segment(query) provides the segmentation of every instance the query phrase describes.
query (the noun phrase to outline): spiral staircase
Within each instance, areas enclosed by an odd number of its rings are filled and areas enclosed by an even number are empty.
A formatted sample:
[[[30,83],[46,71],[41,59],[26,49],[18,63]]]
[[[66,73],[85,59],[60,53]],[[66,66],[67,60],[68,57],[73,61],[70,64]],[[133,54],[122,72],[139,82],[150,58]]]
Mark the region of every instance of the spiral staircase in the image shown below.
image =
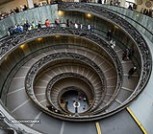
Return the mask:
[[[151,61],[151,54],[146,42],[139,32],[129,23],[109,10],[96,5],[81,3],[63,3],[58,5],[59,10],[67,12],[78,12],[85,13],[89,12],[99,18],[106,21],[114,26],[115,25],[126,37],[130,42],[127,46],[115,36],[113,38],[116,42],[116,46],[112,47],[105,34],[96,27],[91,30],[87,29],[86,23],[83,25],[83,29],[77,29],[72,26],[68,27],[65,24],[60,26],[53,26],[49,28],[35,29],[21,34],[3,38],[0,42],[1,69],[1,104],[9,114],[9,116],[13,117],[10,122],[2,111],[1,115],[1,119],[3,122],[2,133],[26,133],[71,134],[81,134],[85,132],[91,134],[101,133],[108,134],[127,134],[132,133],[139,134],[143,133],[139,127],[134,121],[126,108],[142,91],[145,87],[150,77],[152,64]],[[69,91],[83,92],[86,97],[86,101],[87,107],[81,112],[77,112],[81,109],[83,109],[82,104],[83,101],[79,99],[79,95],[74,99],[63,99],[62,95]],[[131,47],[131,43],[134,50],[134,56],[129,60],[123,62],[122,58],[123,53],[126,48]],[[134,67],[136,66],[137,70],[132,77],[128,80],[128,73],[130,68]],[[71,108],[75,109],[75,112],[71,112],[67,107],[72,103]],[[99,132],[98,128],[101,124],[102,132]],[[76,101],[82,106],[75,105]],[[97,130],[95,128],[95,121]],[[124,125],[122,125],[124,120]]]

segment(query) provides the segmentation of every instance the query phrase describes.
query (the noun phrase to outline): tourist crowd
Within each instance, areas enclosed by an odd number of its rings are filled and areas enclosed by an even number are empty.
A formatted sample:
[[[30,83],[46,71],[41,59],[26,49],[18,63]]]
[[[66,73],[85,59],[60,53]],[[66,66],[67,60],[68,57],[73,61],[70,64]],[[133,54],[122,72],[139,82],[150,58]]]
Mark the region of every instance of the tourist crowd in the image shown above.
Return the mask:
[[[29,8],[25,5],[21,5],[20,7],[16,7],[15,9],[12,9],[8,12],[0,12],[0,20],[1,20],[12,14],[21,12],[26,10]],[[152,10],[150,9],[143,9],[142,8],[141,13],[146,15],[152,17]],[[120,4],[121,3],[117,0],[111,0],[110,2],[110,6],[111,5],[119,6]],[[48,3],[34,3],[34,8],[46,5]],[[137,9],[136,8],[136,4],[131,5],[131,3],[128,8],[128,9],[133,10]],[[53,4],[60,3],[63,1],[61,0],[55,0],[52,2],[51,0],[49,4]],[[80,2],[88,2],[88,0],[83,0]],[[99,2],[97,3],[102,4],[102,1],[100,0],[97,1]]]
[[[53,21],[55,22],[50,23],[52,22],[48,19],[47,19],[43,22],[39,21],[37,22],[33,22],[35,21],[30,22],[27,20],[22,24],[16,24],[13,26],[8,27],[8,35],[11,35],[21,33],[25,31],[26,31],[34,29],[38,29],[37,28],[39,29],[44,27],[48,28],[49,27],[57,27],[61,25],[62,27],[62,25],[66,27],[69,27],[77,29],[86,29],[92,31],[93,28],[94,27],[89,24],[86,25],[86,26],[81,23],[77,22],[73,21],[75,22],[69,20],[68,18],[66,21],[66,22],[61,23],[61,20],[58,18],[57,18]]]

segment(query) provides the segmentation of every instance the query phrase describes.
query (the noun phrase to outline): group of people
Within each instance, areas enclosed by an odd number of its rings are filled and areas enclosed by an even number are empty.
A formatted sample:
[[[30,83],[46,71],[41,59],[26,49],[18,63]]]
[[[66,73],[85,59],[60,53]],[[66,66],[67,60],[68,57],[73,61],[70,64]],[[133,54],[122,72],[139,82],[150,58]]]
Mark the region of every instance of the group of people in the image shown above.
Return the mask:
[[[110,6],[111,5],[119,6],[120,4],[119,0],[111,0],[110,2]]]
[[[51,27],[51,21],[48,19],[46,19],[45,22],[45,26],[47,27]],[[61,25],[59,24],[61,23],[59,18],[56,18],[54,22],[55,25],[57,26]]]
[[[28,9],[28,6],[26,5],[19,5],[21,6],[14,8],[16,9],[12,9],[8,12],[0,12],[0,20],[4,19],[12,14],[17,13],[24,11]],[[39,2],[41,3],[34,3],[34,8],[46,5],[48,3],[43,3]],[[50,4],[53,4],[53,2],[50,2]]]
[[[134,54],[134,49],[131,47],[126,48],[123,52],[122,57],[123,62],[124,61],[131,60]],[[116,42],[114,41],[112,37],[113,37],[112,29],[111,31],[110,28],[106,34],[106,38],[110,43],[110,44],[113,49],[116,45]],[[137,68],[135,66],[131,68],[130,69],[128,72],[128,79],[130,79],[135,72],[136,72]]]
[[[35,22],[34,21],[30,23],[27,19],[24,23],[25,24],[17,24],[13,26],[10,26],[8,29],[8,35],[11,35],[24,32],[25,31],[34,29],[38,28],[39,29],[43,27],[55,27],[60,26],[61,22],[59,18],[56,18],[53,23],[48,19],[47,18],[43,24],[41,21]],[[65,25],[65,27],[69,27],[77,29],[82,29],[84,28],[88,30],[92,30],[92,26],[89,24],[86,26],[85,27],[82,23],[78,23],[70,21],[69,20],[68,18],[66,21],[66,23],[61,23]]]
[[[25,31],[30,30],[36,28],[36,26],[34,22],[30,23],[27,21],[22,25],[22,24],[15,25],[8,28],[8,35],[18,34],[19,33],[23,33]]]
[[[153,17],[153,10],[151,9],[142,8],[141,11],[141,13],[151,17]]]
[[[74,28],[77,29],[83,29],[83,25],[82,24],[74,23]],[[91,25],[89,23],[87,26],[87,30],[91,30]]]
[[[134,3],[130,4],[132,3],[129,3],[128,9],[132,10],[136,10],[137,9],[137,5]]]
[[[51,105],[48,105],[46,106],[48,109],[49,110],[56,113],[60,113],[60,111],[55,108]]]
[[[143,14],[148,16],[153,17],[153,10],[152,9],[142,8],[140,12]],[[128,9],[133,10],[135,10],[137,8],[136,4],[131,5],[131,3],[128,8]]]
[[[122,56],[122,60],[127,61],[127,60],[131,60],[134,54],[134,50],[131,48],[126,48],[123,52]],[[128,78],[129,80],[136,71],[137,71],[137,67],[135,66],[131,68],[130,69],[128,72]]]
[[[66,21],[66,26],[69,27],[74,27],[76,29],[82,29],[86,27],[88,31],[89,30],[92,30],[94,28],[89,24],[86,26],[81,23],[74,21],[76,22],[70,21],[68,18]]]
[[[23,23],[25,24],[17,24],[13,26],[10,26],[8,29],[8,35],[11,35],[21,33],[25,31],[26,31],[38,28],[39,29],[43,27],[43,26],[46,27],[51,27],[51,21],[48,19],[47,18],[43,24],[41,21],[38,21],[37,23],[33,21],[31,23],[27,20]],[[60,24],[60,20],[57,18],[56,20],[55,18],[55,23],[53,24],[58,25]]]
[[[7,17],[12,14],[19,13],[19,12],[27,10],[29,8],[25,5],[21,5],[20,7],[16,7],[15,9],[12,9],[8,12],[0,12],[0,20],[1,20]]]
[[[19,5],[21,6],[14,8],[16,9],[12,9],[8,12],[0,12],[0,20],[2,20],[11,15],[11,14],[18,13],[24,11],[28,9],[28,6],[26,5]],[[48,4],[54,4],[62,2],[62,0],[52,0],[54,1],[50,0],[50,2],[49,3],[45,2],[34,3],[34,8],[44,6]]]
[[[11,9],[10,12],[3,12],[1,13],[0,11],[0,20],[1,20],[12,14],[17,13],[24,11],[28,9],[27,5],[20,5],[20,7],[16,7],[15,9]],[[52,0],[48,3],[47,2],[45,3],[40,3],[42,2],[38,3],[34,3],[34,8],[42,6],[49,4],[60,3],[63,1],[61,0],[56,0],[52,1]],[[142,8],[141,13],[142,13],[151,17],[152,17],[152,11],[153,13],[152,9],[146,9]],[[111,0],[110,3],[110,5],[114,5],[119,6],[120,4],[119,0]],[[129,9],[131,10],[136,9],[137,5],[135,4],[131,5],[130,3],[128,9]],[[88,0],[81,0],[81,2],[88,2]],[[98,0],[98,3],[101,4],[102,4],[101,0]]]

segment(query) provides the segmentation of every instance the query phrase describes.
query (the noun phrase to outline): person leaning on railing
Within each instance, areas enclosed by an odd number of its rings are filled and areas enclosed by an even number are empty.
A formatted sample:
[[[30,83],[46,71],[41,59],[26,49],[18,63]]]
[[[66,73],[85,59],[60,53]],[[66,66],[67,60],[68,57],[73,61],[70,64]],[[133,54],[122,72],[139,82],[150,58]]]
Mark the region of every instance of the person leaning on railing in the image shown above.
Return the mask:
[[[48,20],[50,19],[46,19],[45,21],[45,25],[46,27],[50,27],[51,26],[51,22]]]

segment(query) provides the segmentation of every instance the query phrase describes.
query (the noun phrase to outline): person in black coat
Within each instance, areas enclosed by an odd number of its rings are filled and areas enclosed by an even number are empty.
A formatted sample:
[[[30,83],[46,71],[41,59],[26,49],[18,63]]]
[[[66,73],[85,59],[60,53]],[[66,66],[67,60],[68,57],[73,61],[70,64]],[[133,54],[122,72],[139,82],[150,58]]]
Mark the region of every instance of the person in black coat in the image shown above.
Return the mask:
[[[108,37],[106,37],[108,41],[109,39],[109,42],[112,38],[112,31],[110,30],[109,29],[106,35]]]
[[[132,75],[136,72],[137,68],[135,67],[133,67],[129,70],[128,75],[128,79],[130,79]]]

